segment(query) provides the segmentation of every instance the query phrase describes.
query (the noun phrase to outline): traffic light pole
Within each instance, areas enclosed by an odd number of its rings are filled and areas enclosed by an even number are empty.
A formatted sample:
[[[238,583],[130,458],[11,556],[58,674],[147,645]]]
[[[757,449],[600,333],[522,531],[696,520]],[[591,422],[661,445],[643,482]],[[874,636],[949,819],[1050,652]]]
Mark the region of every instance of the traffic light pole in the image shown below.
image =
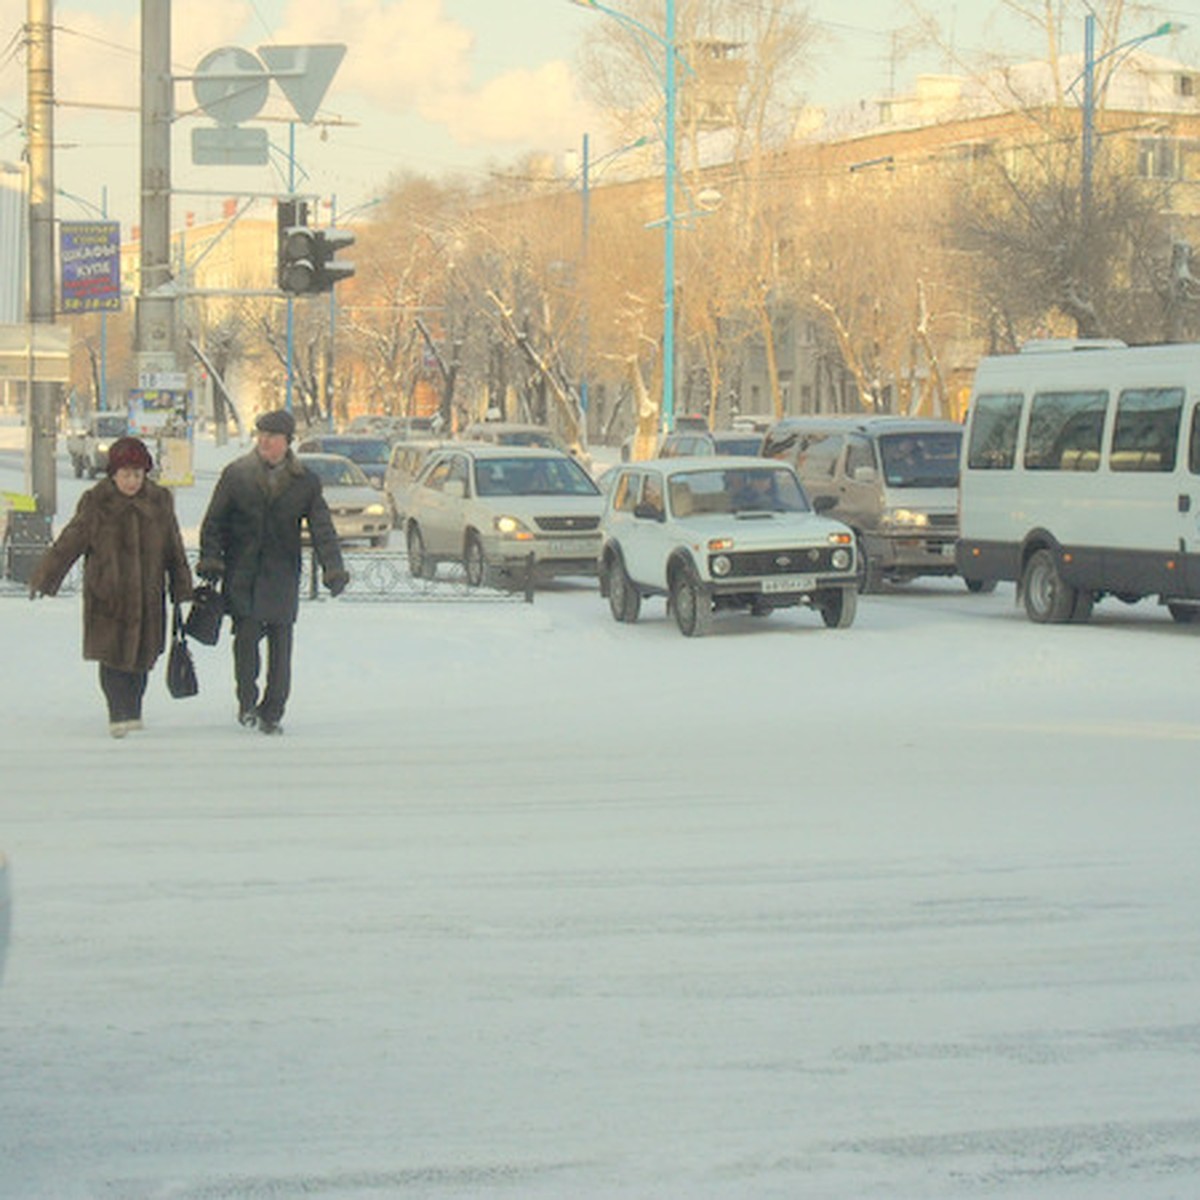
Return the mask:
[[[294,351],[294,298],[289,291],[286,302],[286,362],[285,409],[290,413],[293,409]],[[288,185],[289,198],[294,200],[295,188],[295,122],[289,122]]]
[[[32,345],[35,325],[55,322],[54,269],[53,92],[51,0],[29,0],[28,98],[29,174],[29,336]],[[31,379],[28,388],[28,416],[27,435],[29,472],[28,489],[35,499],[38,514],[53,518],[57,505],[56,469],[57,407],[59,384]]]

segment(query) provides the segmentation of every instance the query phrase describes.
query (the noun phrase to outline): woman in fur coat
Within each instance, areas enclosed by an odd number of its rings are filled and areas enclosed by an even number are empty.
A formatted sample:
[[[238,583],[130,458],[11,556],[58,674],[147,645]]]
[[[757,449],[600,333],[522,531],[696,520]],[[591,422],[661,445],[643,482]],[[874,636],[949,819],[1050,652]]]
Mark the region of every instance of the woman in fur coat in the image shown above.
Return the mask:
[[[55,595],[74,562],[83,555],[83,659],[98,662],[100,684],[108,704],[110,734],[118,738],[142,727],[142,702],[149,672],[166,645],[165,589],[169,582],[172,600],[181,603],[192,596],[192,578],[175,513],[172,493],[146,478],[154,463],[146,446],[138,438],[124,437],[113,443],[108,454],[107,477],[82,495],[74,515],[39,562],[30,578],[30,596]]]

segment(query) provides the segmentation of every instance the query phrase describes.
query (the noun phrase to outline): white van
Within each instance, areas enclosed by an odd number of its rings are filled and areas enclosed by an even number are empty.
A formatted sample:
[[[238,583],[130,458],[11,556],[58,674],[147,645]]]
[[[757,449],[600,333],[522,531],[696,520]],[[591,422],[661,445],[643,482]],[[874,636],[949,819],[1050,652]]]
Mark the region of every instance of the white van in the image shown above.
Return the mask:
[[[955,545],[958,533],[957,492],[962,426],[946,420],[885,415],[860,416],[795,416],[777,421],[766,434],[761,454],[792,463],[812,501],[829,505],[828,514],[850,526],[857,536],[862,591],[875,591],[884,579],[899,584],[920,576],[956,574]]]
[[[968,580],[1017,582],[1029,618],[1038,622],[1086,621],[1095,600],[1108,593],[1130,602],[1157,595],[1177,621],[1191,621],[1200,614],[1200,345],[1182,344],[1131,348],[1113,341],[1028,342],[1018,354],[983,359],[977,368],[966,427],[960,487],[960,538],[956,554],[959,570]]]

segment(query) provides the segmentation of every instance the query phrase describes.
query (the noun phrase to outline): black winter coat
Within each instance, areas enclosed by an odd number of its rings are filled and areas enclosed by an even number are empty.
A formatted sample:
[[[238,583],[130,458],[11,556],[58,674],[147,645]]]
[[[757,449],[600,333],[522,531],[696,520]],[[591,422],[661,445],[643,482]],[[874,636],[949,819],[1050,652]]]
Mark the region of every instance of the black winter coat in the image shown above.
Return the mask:
[[[249,618],[271,624],[293,623],[297,617],[301,563],[301,523],[307,522],[314,550],[327,582],[332,574],[344,572],[340,546],[318,477],[289,451],[274,486],[268,469],[256,450],[227,465],[220,477],[201,526],[199,574],[220,574],[227,606],[234,619]]]

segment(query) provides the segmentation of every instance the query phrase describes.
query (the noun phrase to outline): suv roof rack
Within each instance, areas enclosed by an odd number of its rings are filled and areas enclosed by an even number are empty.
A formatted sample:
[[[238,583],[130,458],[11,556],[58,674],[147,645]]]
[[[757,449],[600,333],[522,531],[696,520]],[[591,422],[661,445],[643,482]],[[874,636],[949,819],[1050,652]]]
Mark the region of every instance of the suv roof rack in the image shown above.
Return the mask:
[[[1119,339],[1050,338],[1029,340],[1020,346],[1020,353],[1040,353],[1087,350],[1128,348],[1127,343]]]

